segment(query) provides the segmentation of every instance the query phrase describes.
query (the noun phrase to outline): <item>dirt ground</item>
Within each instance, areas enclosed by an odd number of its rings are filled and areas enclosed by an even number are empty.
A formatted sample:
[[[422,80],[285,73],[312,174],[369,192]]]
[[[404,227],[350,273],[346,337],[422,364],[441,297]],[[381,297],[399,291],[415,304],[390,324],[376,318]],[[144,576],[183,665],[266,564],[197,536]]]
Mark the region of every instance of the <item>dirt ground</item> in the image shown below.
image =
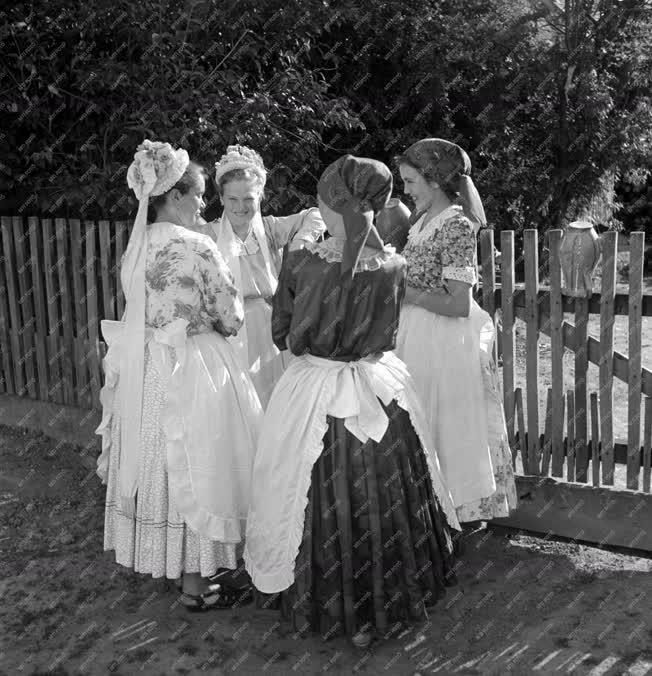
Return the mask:
[[[376,641],[368,651],[356,651],[344,640],[298,639],[274,612],[247,608],[194,615],[178,605],[176,589],[167,581],[140,576],[114,564],[111,554],[102,552],[104,491],[95,475],[92,453],[83,456],[77,447],[20,429],[0,427],[0,577],[3,602],[0,606],[0,673],[9,676],[16,674],[233,674],[446,674],[644,674],[652,671],[652,560],[568,543],[553,542],[520,534],[493,533],[482,529],[468,536],[466,553],[459,563],[458,582],[431,615],[429,623]]]

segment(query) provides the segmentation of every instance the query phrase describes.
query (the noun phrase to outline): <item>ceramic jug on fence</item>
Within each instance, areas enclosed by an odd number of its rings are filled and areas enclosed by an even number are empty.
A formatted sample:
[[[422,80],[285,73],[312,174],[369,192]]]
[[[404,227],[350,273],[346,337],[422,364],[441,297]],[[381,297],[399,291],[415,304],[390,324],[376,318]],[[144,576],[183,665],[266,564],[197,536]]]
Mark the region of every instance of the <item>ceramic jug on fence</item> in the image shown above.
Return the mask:
[[[599,237],[596,232],[592,223],[585,221],[575,221],[567,226],[562,236],[560,247],[560,260],[563,278],[562,293],[574,297],[583,297],[590,298],[592,294],[592,275],[599,261],[601,249]]]
[[[405,245],[410,227],[409,221],[411,213],[408,207],[397,198],[392,198],[388,202],[384,209],[376,216],[376,226],[381,237],[385,242],[393,245],[400,252]]]

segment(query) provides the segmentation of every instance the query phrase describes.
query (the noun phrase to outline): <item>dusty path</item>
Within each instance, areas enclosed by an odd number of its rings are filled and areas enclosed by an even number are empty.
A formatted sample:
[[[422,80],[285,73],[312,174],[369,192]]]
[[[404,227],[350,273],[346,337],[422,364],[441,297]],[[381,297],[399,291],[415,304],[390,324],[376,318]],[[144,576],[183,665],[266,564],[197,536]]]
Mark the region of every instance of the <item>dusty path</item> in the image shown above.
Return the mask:
[[[237,611],[193,615],[177,605],[174,589],[165,581],[142,577],[114,565],[110,555],[102,553],[103,491],[93,472],[93,458],[80,459],[77,448],[31,433],[0,427],[0,576],[3,600],[0,609],[0,674],[22,674],[240,674],[489,674],[639,674],[652,673],[652,560],[521,536],[506,537],[481,530],[470,536],[458,573],[459,583],[432,614],[431,625],[374,644],[369,652],[356,652],[344,641],[298,640],[273,612],[247,607]]]

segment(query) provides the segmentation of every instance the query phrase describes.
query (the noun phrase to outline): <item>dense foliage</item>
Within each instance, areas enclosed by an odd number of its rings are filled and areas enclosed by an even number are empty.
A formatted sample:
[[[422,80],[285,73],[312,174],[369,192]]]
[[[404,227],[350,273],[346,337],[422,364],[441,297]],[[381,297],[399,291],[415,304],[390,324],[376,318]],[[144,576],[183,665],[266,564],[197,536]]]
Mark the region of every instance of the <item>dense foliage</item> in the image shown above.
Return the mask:
[[[644,0],[576,0],[533,2],[506,0],[314,0],[141,0],[35,1],[14,3],[2,16],[0,52],[5,64],[0,83],[0,128],[5,148],[0,160],[0,213],[122,217],[134,213],[135,204],[125,185],[126,168],[136,146],[145,136],[185,146],[194,158],[210,167],[229,143],[240,142],[257,147],[271,168],[280,163],[290,168],[294,185],[311,194],[321,165],[346,151],[388,161],[409,143],[424,136],[444,136],[466,147],[474,162],[474,174],[492,223],[498,228],[551,227],[588,212],[605,225],[615,224],[616,188],[630,201],[619,213],[630,226],[652,230],[652,215],[644,186],[651,168],[652,110],[650,99],[652,22]]]

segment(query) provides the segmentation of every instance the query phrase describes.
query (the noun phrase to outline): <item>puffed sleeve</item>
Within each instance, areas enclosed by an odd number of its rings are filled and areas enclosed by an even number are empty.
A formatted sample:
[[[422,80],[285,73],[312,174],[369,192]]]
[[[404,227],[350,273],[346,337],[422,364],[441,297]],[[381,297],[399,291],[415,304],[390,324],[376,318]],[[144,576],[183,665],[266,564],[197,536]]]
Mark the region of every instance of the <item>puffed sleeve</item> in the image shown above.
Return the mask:
[[[279,350],[284,350],[288,349],[286,339],[289,334],[293,315],[296,280],[293,272],[293,268],[295,263],[293,254],[284,258],[279,277],[277,289],[273,298],[272,307],[272,336],[275,344]]]
[[[203,303],[207,312],[214,320],[216,329],[225,336],[235,335],[243,324],[244,314],[242,303],[238,297],[233,277],[229,268],[214,242],[209,237],[202,237],[202,241],[197,247],[198,269],[201,280]]]
[[[316,242],[320,240],[327,229],[318,208],[309,208],[289,216],[281,217],[267,216],[263,219],[271,239],[272,248],[280,249],[292,241]]]
[[[441,249],[442,279],[461,281],[474,286],[477,282],[477,247],[475,234],[471,222],[464,216],[460,215],[450,219],[443,225],[441,236],[443,240]]]

